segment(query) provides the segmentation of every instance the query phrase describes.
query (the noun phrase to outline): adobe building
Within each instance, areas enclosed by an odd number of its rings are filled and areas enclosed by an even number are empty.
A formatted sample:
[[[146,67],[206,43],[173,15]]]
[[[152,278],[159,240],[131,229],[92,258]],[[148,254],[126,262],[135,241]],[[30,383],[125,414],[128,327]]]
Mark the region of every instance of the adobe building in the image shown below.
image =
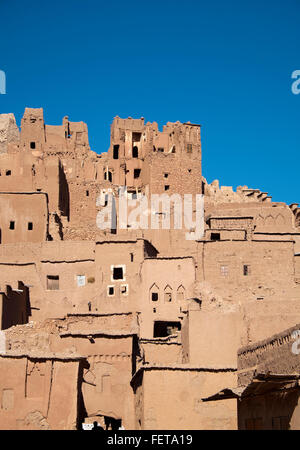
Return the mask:
[[[208,184],[202,173],[201,126],[193,123],[168,122],[160,132],[157,124],[138,119],[115,117],[112,124],[110,145],[107,153],[90,150],[87,124],[71,122],[64,116],[61,125],[45,125],[42,109],[26,108],[19,130],[13,114],[0,114],[0,325],[0,428],[5,429],[81,429],[83,424],[97,422],[105,429],[228,429],[270,427],[300,428],[298,414],[279,414],[280,404],[272,417],[265,419],[266,403],[257,404],[246,392],[277,395],[277,388],[286,384],[296,388],[300,374],[287,355],[284,369],[278,372],[276,361],[272,370],[251,372],[254,358],[285,329],[293,329],[300,320],[300,207],[273,201],[269,194],[243,185],[236,189],[220,186],[217,180]],[[195,226],[176,227],[176,200],[186,195],[199,196],[204,203],[203,234],[195,235]],[[138,227],[129,218],[136,202],[157,194],[172,199],[168,212],[159,207],[142,211],[139,220],[148,226]],[[99,227],[99,218],[103,219],[111,202],[116,213],[114,221],[108,221],[108,227]],[[285,411],[293,410],[298,392],[285,398]],[[122,213],[124,187],[128,215]]]

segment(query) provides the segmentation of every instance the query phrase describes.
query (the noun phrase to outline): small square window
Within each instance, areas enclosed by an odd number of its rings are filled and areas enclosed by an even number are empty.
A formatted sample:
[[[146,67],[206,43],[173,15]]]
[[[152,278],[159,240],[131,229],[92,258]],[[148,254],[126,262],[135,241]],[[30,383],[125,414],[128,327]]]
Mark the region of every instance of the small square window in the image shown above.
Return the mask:
[[[36,147],[36,143],[34,142],[30,142],[30,147],[31,149],[35,149]]]
[[[126,295],[128,294],[128,285],[126,284],[127,285],[122,285],[120,286],[120,290],[121,294]]]
[[[165,191],[168,191],[170,187],[169,185],[165,185],[164,188]]]
[[[214,241],[220,241],[220,233],[211,233],[211,240]]]
[[[11,176],[11,170],[6,170],[6,176]]]
[[[169,174],[168,173],[164,173],[164,178],[168,178]]]
[[[170,292],[165,292],[165,302],[171,302],[172,300],[172,293]]]
[[[113,279],[116,280],[123,280],[123,267],[113,267]]]
[[[15,222],[14,221],[10,221],[9,229],[12,230],[16,229],[15,228]]]
[[[33,230],[33,223],[32,222],[28,222],[28,230],[31,231]]]
[[[250,265],[243,265],[243,275],[246,276],[250,275]]]
[[[152,292],[151,297],[152,301],[158,301],[158,292]]]
[[[47,290],[59,290],[59,276],[53,276],[48,275],[47,278]]]
[[[136,179],[140,177],[141,169],[134,169],[134,179]]]
[[[108,294],[108,296],[114,296],[114,286],[108,286],[107,292]]]

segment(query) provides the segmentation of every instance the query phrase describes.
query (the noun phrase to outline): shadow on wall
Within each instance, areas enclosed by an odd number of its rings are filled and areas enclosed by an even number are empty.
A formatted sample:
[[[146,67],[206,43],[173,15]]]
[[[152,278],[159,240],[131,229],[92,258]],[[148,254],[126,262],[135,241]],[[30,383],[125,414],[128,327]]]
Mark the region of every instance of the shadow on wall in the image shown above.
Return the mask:
[[[28,323],[28,319],[31,314],[31,310],[29,292],[29,288],[23,284],[20,280],[18,283],[18,289],[13,290],[10,286],[6,286],[6,292],[2,292],[0,300],[1,328],[3,330],[15,325],[19,325]]]
[[[59,208],[61,212],[62,215],[67,217],[67,218],[69,222],[70,209],[69,202],[70,204],[70,199],[68,183],[65,174],[63,167],[60,162],[59,165]]]

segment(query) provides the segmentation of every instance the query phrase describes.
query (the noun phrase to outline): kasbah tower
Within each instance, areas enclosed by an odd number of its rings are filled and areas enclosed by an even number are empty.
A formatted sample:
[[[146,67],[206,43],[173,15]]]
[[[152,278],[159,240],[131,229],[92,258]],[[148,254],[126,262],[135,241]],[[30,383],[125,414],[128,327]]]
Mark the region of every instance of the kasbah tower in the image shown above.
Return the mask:
[[[300,328],[300,211],[297,204],[274,203],[268,193],[240,185],[236,191],[215,181],[209,185],[202,174],[200,124],[168,122],[160,132],[157,124],[138,119],[115,117],[111,126],[110,146],[107,152],[99,154],[90,149],[87,125],[64,118],[59,126],[45,125],[42,109],[26,108],[19,130],[13,114],[0,114],[0,330],[0,428],[5,429],[79,429],[96,421],[105,429],[156,430],[300,428],[300,411],[298,407],[300,367],[297,332]],[[129,223],[121,227],[117,209],[117,228],[100,229],[95,221],[112,196],[118,204],[119,186],[126,186],[126,199],[133,200],[154,194],[204,195],[204,233],[199,239],[186,240],[186,229],[136,228]],[[159,210],[152,213],[161,225],[166,214]]]

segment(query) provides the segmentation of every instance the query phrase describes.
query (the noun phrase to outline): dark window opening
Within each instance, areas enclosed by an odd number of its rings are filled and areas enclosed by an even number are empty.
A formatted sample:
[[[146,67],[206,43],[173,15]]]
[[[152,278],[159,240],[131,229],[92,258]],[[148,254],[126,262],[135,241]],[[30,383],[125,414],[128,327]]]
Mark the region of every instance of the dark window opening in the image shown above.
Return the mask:
[[[211,240],[218,241],[220,241],[220,233],[211,233]]]
[[[141,135],[143,135],[139,132],[133,132],[132,135],[132,142],[140,142],[141,140]]]
[[[114,145],[113,150],[113,159],[118,159],[119,157],[119,145]]]
[[[153,313],[156,313],[156,308],[153,308]]]
[[[192,144],[187,144],[187,153],[192,153]]]
[[[123,279],[123,268],[121,267],[114,267],[113,270],[113,278],[114,280]]]
[[[250,266],[248,265],[244,265],[243,268],[243,274],[244,276],[248,276],[250,273]]]
[[[6,170],[6,176],[10,176],[11,174],[11,170]]]
[[[170,186],[169,185],[165,185],[164,188],[165,191],[169,190]]]
[[[30,147],[31,149],[35,149],[36,147],[36,143],[34,142],[30,142]]]
[[[161,147],[156,150],[159,152],[164,152],[164,148],[161,148]]]
[[[173,322],[155,321],[154,324],[154,337],[166,337],[177,332],[181,330],[181,323],[179,322]]]
[[[14,221],[10,221],[9,229],[12,230],[16,229],[15,228],[15,222]]]
[[[164,177],[167,178],[168,178],[169,174],[168,173],[164,173]]]
[[[120,287],[120,291],[122,294],[126,294],[127,292],[127,285],[124,285]]]
[[[114,287],[110,286],[108,290],[108,294],[111,296],[114,295]]]
[[[172,300],[172,293],[168,291],[169,292],[165,292],[164,297],[165,295],[165,302],[171,302]]]
[[[112,182],[112,172],[110,171],[105,171],[104,174],[104,180],[109,180],[107,181]]]
[[[59,288],[59,276],[52,276],[48,275],[47,278],[47,290],[58,290]]]
[[[132,253],[130,253],[130,259],[132,263],[134,260],[134,254]]]
[[[132,157],[134,158],[138,158],[138,148],[137,146],[133,146],[132,151]]]
[[[134,169],[134,179],[136,179],[140,177],[141,169]]]
[[[31,231],[33,230],[33,223],[32,222],[28,222],[28,230]]]
[[[152,292],[151,297],[152,301],[158,301],[158,292]]]
[[[90,191],[86,190],[86,196],[89,196],[89,192]]]

